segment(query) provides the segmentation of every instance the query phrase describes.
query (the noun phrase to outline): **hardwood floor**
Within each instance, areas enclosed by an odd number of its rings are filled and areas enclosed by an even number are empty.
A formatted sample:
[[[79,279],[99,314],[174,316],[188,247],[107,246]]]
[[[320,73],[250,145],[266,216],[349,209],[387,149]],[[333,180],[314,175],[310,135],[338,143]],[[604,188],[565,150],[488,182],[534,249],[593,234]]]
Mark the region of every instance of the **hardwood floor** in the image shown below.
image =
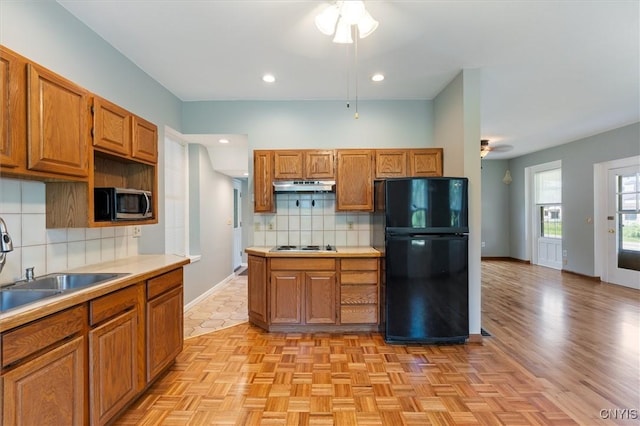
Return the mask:
[[[640,343],[640,292],[596,282],[553,270],[508,261],[486,261],[482,265],[483,327],[492,334],[480,344],[430,346],[385,344],[380,334],[328,334],[266,333],[246,323],[186,340],[184,350],[173,367],[115,423],[121,425],[143,424],[190,425],[443,425],[456,424],[505,425],[576,424],[636,424],[640,402]],[[632,408],[635,412],[613,411]]]

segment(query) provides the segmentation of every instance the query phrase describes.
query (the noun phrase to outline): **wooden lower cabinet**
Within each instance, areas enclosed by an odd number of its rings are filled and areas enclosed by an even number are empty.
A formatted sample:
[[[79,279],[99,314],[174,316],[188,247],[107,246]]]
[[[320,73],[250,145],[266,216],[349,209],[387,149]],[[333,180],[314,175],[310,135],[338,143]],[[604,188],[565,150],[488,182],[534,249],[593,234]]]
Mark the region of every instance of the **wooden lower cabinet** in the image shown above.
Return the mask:
[[[265,258],[251,255],[248,258],[248,315],[251,321],[264,326],[268,323],[268,304],[266,284],[267,280],[267,263]]]
[[[249,271],[248,297],[249,301],[249,322],[266,330],[279,331],[304,331],[305,328],[316,331],[352,330],[369,331],[377,330],[379,314],[379,261],[378,257],[351,259],[329,258],[325,257],[309,258],[262,257],[250,254],[248,263]]]
[[[135,311],[127,311],[89,332],[89,347],[91,363],[90,378],[90,417],[92,425],[104,425],[128,403],[137,393],[139,389],[137,388],[139,368],[137,364],[137,319]]]
[[[170,365],[182,349],[183,337],[183,291],[182,267],[141,282],[136,283],[110,293],[1,333],[0,425],[107,425]]]
[[[332,271],[310,271],[306,272],[294,271],[272,271],[271,276],[271,315],[270,319],[272,324],[336,324],[336,274]]]
[[[342,259],[340,266],[340,286],[341,298],[340,302],[341,318],[341,324],[377,324],[379,321],[379,263],[378,259]]]
[[[271,296],[270,311],[271,311],[270,320],[272,324],[302,324],[302,305],[303,301],[302,288],[302,272],[279,271],[271,272],[270,283]]]
[[[26,426],[35,425],[86,425],[85,400],[85,336],[80,336],[64,342],[58,346],[4,374],[2,378],[3,384],[3,409],[2,424],[7,426],[22,425]]]
[[[147,383],[151,382],[171,364],[183,348],[183,292],[182,269],[178,269],[147,281],[147,305],[146,309],[147,341],[146,353],[147,367]]]
[[[337,320],[336,297],[336,273],[332,271],[330,272],[305,272],[305,281],[304,291],[305,295],[305,324],[335,324]]]
[[[144,382],[139,379],[144,370],[144,359],[140,356],[144,346],[143,314],[144,310],[144,283],[139,283],[89,301],[89,323],[91,327],[88,334],[90,368],[89,373],[89,401],[91,425],[103,425],[107,423],[135,397],[144,388]]]

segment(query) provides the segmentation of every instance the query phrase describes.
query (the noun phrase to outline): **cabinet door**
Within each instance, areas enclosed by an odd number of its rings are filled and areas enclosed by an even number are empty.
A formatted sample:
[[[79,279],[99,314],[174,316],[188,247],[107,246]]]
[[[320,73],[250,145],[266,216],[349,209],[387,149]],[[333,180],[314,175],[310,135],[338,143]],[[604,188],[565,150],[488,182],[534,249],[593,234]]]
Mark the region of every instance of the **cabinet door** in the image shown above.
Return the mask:
[[[273,192],[273,151],[257,150],[254,153],[254,212],[258,213],[265,212],[275,212],[275,208]]]
[[[408,150],[399,149],[401,150],[375,150],[375,178],[407,177]]]
[[[248,261],[248,314],[250,318],[266,325],[268,320],[267,311],[267,291],[266,259],[258,256],[249,256]]]
[[[305,178],[312,179],[335,179],[335,165],[334,150],[313,150],[311,151],[306,151],[304,156],[305,166],[304,168]]]
[[[336,324],[336,276],[335,272],[307,272],[305,275],[305,324]]]
[[[157,163],[157,128],[154,124],[139,117],[133,115],[133,122],[132,143],[131,156],[135,159],[146,161],[153,163]]]
[[[89,357],[91,364],[89,377],[90,391],[90,417],[92,425],[104,425],[128,403],[136,394],[139,368],[137,364],[137,321],[136,310],[130,310],[94,329],[89,332]]]
[[[169,365],[182,350],[183,342],[183,288],[180,286],[161,295],[147,302],[147,384],[151,381]]]
[[[9,50],[0,46],[0,167],[5,168],[13,168],[22,164],[23,169],[26,155],[26,83],[25,70],[26,62]]]
[[[427,149],[412,149],[409,153],[409,172],[411,177],[418,177],[441,176],[443,175],[443,168],[442,164],[443,148],[429,148]]]
[[[93,146],[124,156],[131,156],[131,135],[132,131],[131,122],[131,114],[124,109],[110,102],[95,96],[93,106]]]
[[[297,272],[277,271],[271,273],[271,288],[270,302],[271,308],[270,317],[272,324],[301,324],[302,320],[302,272]]]
[[[373,211],[373,156],[371,150],[337,150],[337,171],[336,206],[336,210],[341,211]]]
[[[303,172],[303,151],[277,150],[273,152],[274,172],[273,177],[275,179],[301,179],[304,177]]]
[[[28,64],[28,166],[30,170],[83,177],[88,177],[88,162],[90,133],[89,120],[90,113],[88,92],[67,80],[46,69],[33,64]]]
[[[2,376],[4,398],[2,402],[3,414],[2,421],[3,425],[81,425],[86,424],[85,401],[85,336],[80,336],[67,342],[20,366],[8,372]]]

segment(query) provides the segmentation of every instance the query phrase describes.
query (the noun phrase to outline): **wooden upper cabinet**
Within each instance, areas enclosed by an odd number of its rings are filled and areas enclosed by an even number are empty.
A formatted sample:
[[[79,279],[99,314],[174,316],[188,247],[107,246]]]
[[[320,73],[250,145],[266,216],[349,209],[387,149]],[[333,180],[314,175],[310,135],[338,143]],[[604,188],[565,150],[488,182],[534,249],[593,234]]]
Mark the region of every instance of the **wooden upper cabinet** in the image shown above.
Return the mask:
[[[134,159],[146,161],[153,163],[157,163],[157,141],[158,137],[157,130],[157,126],[150,122],[134,115],[133,118],[133,124],[132,145],[131,154]]]
[[[25,160],[26,126],[26,88],[25,73],[26,61],[14,52],[0,46],[0,168],[14,168],[24,164]]]
[[[336,197],[336,211],[373,211],[373,150],[368,150],[351,149],[349,150],[337,150]]]
[[[335,179],[334,158],[334,150],[274,150],[274,179]]]
[[[267,212],[275,212],[275,208],[273,188],[273,151],[267,150],[256,150],[254,153],[254,212],[258,213]]]
[[[442,176],[443,172],[442,165],[442,156],[443,152],[442,148],[426,148],[424,149],[379,149],[375,150],[375,178],[382,178],[423,177],[434,176]]]
[[[424,149],[411,149],[409,152],[409,173],[411,177],[443,176],[443,148],[426,148]]]
[[[407,173],[408,159],[408,151],[404,149],[387,149],[381,150],[379,149],[375,151],[375,178],[405,177],[409,175]]]
[[[335,179],[335,155],[333,150],[310,150],[304,152],[305,164],[304,172],[305,174],[305,178],[312,179]]]
[[[303,169],[304,165],[303,156],[303,151],[299,150],[277,150],[273,152],[274,171],[273,176],[274,179],[300,179],[304,178],[304,174]]]
[[[88,177],[88,165],[90,133],[90,121],[89,94],[85,89],[44,68],[34,64],[27,64],[28,76],[28,137],[27,141],[28,161],[28,169],[38,171],[82,177]]]
[[[94,97],[93,110],[93,144],[95,148],[101,149],[125,156],[130,155],[132,134],[131,113],[124,109],[104,99],[98,97]]]

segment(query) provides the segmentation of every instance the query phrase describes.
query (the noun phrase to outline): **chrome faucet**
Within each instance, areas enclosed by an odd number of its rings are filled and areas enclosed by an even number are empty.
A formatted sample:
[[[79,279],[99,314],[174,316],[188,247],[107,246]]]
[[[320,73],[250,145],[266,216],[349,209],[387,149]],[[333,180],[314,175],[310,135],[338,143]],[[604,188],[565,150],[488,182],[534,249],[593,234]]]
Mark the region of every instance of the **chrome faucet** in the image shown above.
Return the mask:
[[[34,267],[27,267],[25,271],[25,277],[27,282],[32,281],[35,279],[34,271]]]
[[[13,247],[12,240],[9,234],[7,229],[6,224],[0,216],[0,272],[1,272],[6,262],[6,253],[13,251]]]

